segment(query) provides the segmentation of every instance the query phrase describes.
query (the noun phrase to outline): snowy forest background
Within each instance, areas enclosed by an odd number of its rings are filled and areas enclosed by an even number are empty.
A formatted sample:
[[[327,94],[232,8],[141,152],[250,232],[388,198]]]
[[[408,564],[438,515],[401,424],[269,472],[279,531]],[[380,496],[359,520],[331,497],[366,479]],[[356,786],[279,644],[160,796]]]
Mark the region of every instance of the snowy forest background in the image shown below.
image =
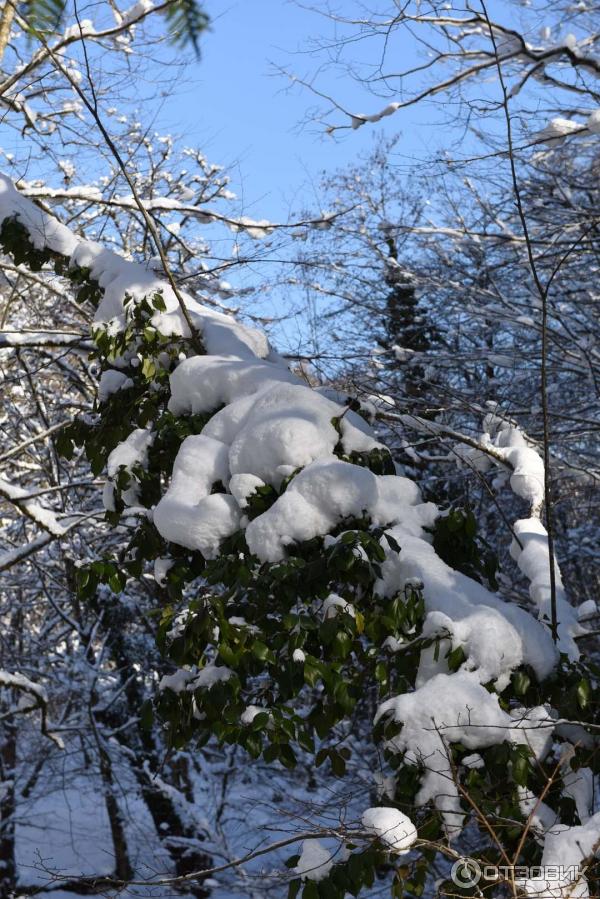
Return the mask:
[[[599,895],[598,712],[600,401],[598,6],[589,0],[315,5],[313,33],[299,64],[291,53],[277,73],[283,87],[306,99],[303,126],[321,140],[328,173],[298,196],[285,221],[248,213],[224,169],[181,135],[157,133],[152,123],[160,89],[209,38],[221,11],[182,0],[70,4],[6,1],[0,16],[1,191],[0,368],[0,896],[313,897],[457,895],[583,897]],[[483,884],[461,885],[448,878],[451,864],[464,855],[492,864],[581,866],[581,872],[556,879],[512,872]],[[416,107],[448,133],[447,151],[412,163],[402,142],[403,115]],[[373,139],[348,156],[348,145],[370,128]]]

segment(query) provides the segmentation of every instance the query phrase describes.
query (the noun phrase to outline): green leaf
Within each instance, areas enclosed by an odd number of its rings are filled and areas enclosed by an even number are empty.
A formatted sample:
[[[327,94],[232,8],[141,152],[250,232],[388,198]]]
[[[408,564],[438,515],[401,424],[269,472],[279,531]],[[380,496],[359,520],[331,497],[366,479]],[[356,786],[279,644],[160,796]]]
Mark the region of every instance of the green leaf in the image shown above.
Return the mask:
[[[589,703],[591,692],[590,682],[586,678],[582,678],[577,685],[576,690],[577,701],[579,706],[582,710],[585,710]]]
[[[302,899],[319,899],[319,890],[316,882],[309,880],[307,880],[304,885],[304,887],[302,895]]]
[[[530,764],[529,760],[526,756],[520,755],[515,759],[513,759],[512,768],[513,780],[520,786],[526,787],[530,768]]]

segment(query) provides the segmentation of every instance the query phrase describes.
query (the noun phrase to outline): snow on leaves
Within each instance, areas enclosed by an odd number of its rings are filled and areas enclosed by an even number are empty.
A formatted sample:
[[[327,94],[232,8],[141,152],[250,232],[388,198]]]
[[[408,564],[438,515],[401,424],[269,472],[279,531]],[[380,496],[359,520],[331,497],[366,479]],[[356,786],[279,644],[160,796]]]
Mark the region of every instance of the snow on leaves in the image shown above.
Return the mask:
[[[64,441],[83,444],[96,473],[106,467],[110,485],[105,496],[109,521],[136,521],[125,557],[80,573],[80,595],[89,597],[103,580],[115,591],[156,564],[164,595],[158,642],[176,670],[162,680],[155,710],[167,726],[173,748],[211,738],[242,745],[251,756],[293,767],[301,755],[343,777],[351,755],[353,721],[365,722],[379,706],[370,738],[382,746],[387,765],[396,772],[392,807],[368,809],[354,838],[340,838],[337,855],[310,839],[294,862],[290,894],[342,896],[348,887],[357,894],[388,855],[412,849],[417,831],[423,841],[458,840],[470,807],[464,796],[471,791],[484,814],[514,821],[514,850],[536,857],[537,843],[527,848],[519,842],[529,814],[524,796],[541,796],[556,812],[563,833],[595,827],[559,771],[549,787],[535,761],[567,747],[582,768],[592,763],[558,720],[594,720],[589,673],[577,660],[567,601],[560,596],[564,627],[556,647],[545,619],[548,589],[541,569],[548,560],[538,519],[544,471],[538,454],[514,428],[487,430],[493,460],[510,468],[512,488],[532,507],[532,519],[516,526],[518,564],[530,580],[537,615],[505,601],[483,584],[493,582],[493,569],[478,561],[473,525],[464,528],[463,561],[440,557],[440,510],[423,500],[415,483],[395,474],[391,457],[347,398],[326,396],[296,378],[259,333],[185,295],[185,303],[206,352],[195,355],[177,297],[155,272],[76,238],[1,179],[2,246],[20,263],[48,265],[98,298],[94,338],[105,375],[95,421],[75,422]],[[409,890],[416,894],[426,874],[426,855],[415,848],[407,861]],[[559,854],[570,838],[552,840],[553,831],[540,823],[542,852]],[[401,892],[405,876],[398,874],[394,888]],[[483,764],[472,765],[474,749]]]

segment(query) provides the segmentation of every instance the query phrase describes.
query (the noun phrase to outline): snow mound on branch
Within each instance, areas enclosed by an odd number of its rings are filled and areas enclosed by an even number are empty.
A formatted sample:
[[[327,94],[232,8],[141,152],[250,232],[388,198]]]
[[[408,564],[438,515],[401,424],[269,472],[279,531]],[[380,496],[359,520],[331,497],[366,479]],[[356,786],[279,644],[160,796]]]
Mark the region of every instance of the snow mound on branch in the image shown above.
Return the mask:
[[[570,827],[555,823],[545,832],[544,847],[541,862],[541,870],[562,865],[562,876],[558,879],[548,880],[544,877],[519,881],[517,883],[526,893],[539,899],[575,897],[586,899],[589,895],[587,880],[583,872],[579,873],[583,866],[600,857],[599,839],[600,829],[600,812],[592,816],[583,825]]]
[[[98,390],[98,395],[100,402],[104,402],[114,393],[121,389],[126,389],[133,386],[133,381],[124,373],[113,369],[109,369],[102,372],[100,379]]]
[[[46,248],[69,259],[71,265],[90,269],[91,275],[103,290],[103,296],[95,315],[95,322],[102,324],[112,322],[118,329],[124,326],[124,304],[127,298],[140,299],[161,292],[167,311],[154,313],[152,324],[164,335],[190,336],[178,299],[170,285],[150,267],[127,259],[95,242],[80,239],[65,226],[17,191],[10,179],[0,173],[0,221],[16,217],[25,227],[34,246],[40,250]],[[241,358],[268,357],[271,353],[267,337],[260,331],[240,325],[231,317],[202,305],[187,293],[181,291],[184,302],[208,352],[215,354],[234,354]]]
[[[110,478],[115,476],[121,466],[130,471],[137,463],[143,467],[147,465],[148,450],[154,439],[154,434],[148,429],[136,429],[110,453],[107,462],[107,472]]]
[[[393,476],[376,476],[368,469],[333,458],[317,460],[308,465],[294,478],[285,492],[270,509],[253,520],[246,529],[246,539],[251,551],[264,561],[276,562],[284,558],[287,546],[326,534],[344,518],[368,515],[375,525],[403,523],[403,533],[420,534],[424,525],[432,524],[438,512],[433,504],[414,503],[418,497],[413,483],[404,478]]]
[[[550,569],[547,532],[539,518],[529,518],[516,521],[514,525],[515,536],[510,551],[519,568],[530,582],[529,592],[532,600],[537,607],[540,618],[551,622],[551,598]],[[558,627],[561,648],[573,661],[579,657],[579,651],[574,638],[586,632],[578,622],[577,610],[569,604],[564,589],[559,568],[555,561],[556,603],[557,607]]]
[[[375,835],[397,854],[405,854],[417,839],[417,831],[411,820],[397,809],[389,807],[373,807],[366,810],[363,814],[361,820],[364,827]]]
[[[367,425],[354,413],[305,386],[286,368],[271,362],[250,361],[212,356],[200,356],[183,361],[170,376],[171,396],[169,407],[174,414],[211,412],[225,404],[225,408],[212,417],[203,432],[230,445],[229,457],[231,474],[251,474],[277,487],[287,474],[325,456],[331,456],[340,439],[340,434],[332,422],[337,417],[345,452],[366,451],[382,446],[367,431]]]
[[[461,646],[467,656],[466,667],[478,671],[481,682],[495,681],[498,689],[504,689],[513,670],[524,662],[530,664],[540,679],[549,675],[558,659],[558,653],[552,642],[550,632],[525,611],[514,605],[504,602],[480,584],[448,566],[437,555],[426,537],[408,533],[404,524],[391,528],[389,532],[403,548],[399,554],[389,552],[381,567],[383,577],[377,582],[376,589],[381,595],[392,596],[410,582],[416,580],[422,582],[425,605],[429,614],[423,628],[428,635],[449,633],[453,647]]]
[[[500,708],[497,696],[489,693],[480,683],[476,675],[470,672],[459,672],[454,674],[438,674],[413,693],[401,695],[388,700],[380,705],[375,720],[388,715],[403,726],[400,734],[389,741],[389,746],[398,752],[406,752],[405,761],[410,764],[423,765],[425,769],[416,799],[417,806],[433,801],[442,815],[448,837],[452,838],[460,833],[464,816],[448,755],[447,743],[460,742],[468,749],[477,749],[493,745],[501,741],[511,723],[510,717]]]
[[[322,844],[319,840],[315,839],[303,841],[301,854],[294,871],[303,880],[309,880],[317,882],[326,878],[333,865],[333,861],[330,853]]]
[[[219,546],[222,540],[236,532],[240,525],[240,512],[234,497],[221,493],[210,493],[216,483],[226,484],[229,474],[227,445],[204,435],[195,435],[184,439],[175,461],[170,486],[154,510],[154,523],[158,531],[165,539],[190,549],[198,550],[207,558],[214,558],[218,553]]]
[[[535,509],[540,508],[544,500],[544,462],[536,450],[527,440],[521,430],[510,423],[502,420],[491,414],[486,416],[484,423],[485,430],[483,444],[493,446],[505,459],[511,470],[510,484],[515,494],[528,502],[529,506]]]

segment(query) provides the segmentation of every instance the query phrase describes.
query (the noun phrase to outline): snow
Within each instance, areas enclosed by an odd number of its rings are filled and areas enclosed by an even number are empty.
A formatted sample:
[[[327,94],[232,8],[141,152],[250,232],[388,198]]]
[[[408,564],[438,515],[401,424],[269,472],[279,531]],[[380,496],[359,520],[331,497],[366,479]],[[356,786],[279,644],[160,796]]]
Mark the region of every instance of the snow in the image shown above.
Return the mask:
[[[140,465],[145,468],[147,464],[148,450],[154,439],[154,434],[148,429],[136,429],[110,453],[107,462],[107,473],[110,478],[114,478],[122,466],[129,471],[136,465]]]
[[[248,498],[260,487],[265,486],[264,481],[252,474],[241,473],[233,475],[229,481],[229,489],[241,509],[245,509],[248,504]]]
[[[154,522],[159,532],[165,539],[190,549],[200,551],[207,560],[216,558],[222,541],[237,532],[240,526],[240,513],[236,501],[232,496],[219,493],[207,497],[194,504],[189,500],[183,487],[176,497],[171,487],[156,508],[154,514]]]
[[[137,2],[128,9],[122,13],[122,22],[127,25],[138,19],[145,14],[151,11],[154,7],[152,0],[137,0]]]
[[[576,132],[580,132],[584,130],[584,126],[577,122],[563,117],[555,117],[543,129],[535,134],[536,140],[546,143],[548,145],[553,146],[559,143],[572,133]]]
[[[446,745],[456,742],[473,751],[505,741],[529,745],[540,760],[548,754],[555,729],[551,708],[503,710],[486,684],[503,691],[517,667],[529,664],[540,681],[551,673],[562,650],[577,659],[575,637],[584,632],[565,596],[559,569],[555,563],[560,643],[554,646],[548,626],[550,597],[548,539],[540,518],[544,497],[544,463],[532,442],[512,423],[491,414],[486,417],[480,445],[459,450],[481,470],[494,463],[509,471],[511,490],[529,506],[528,517],[515,522],[512,555],[528,583],[537,618],[448,566],[435,554],[428,531],[440,513],[433,503],[423,503],[417,485],[400,475],[377,476],[367,468],[341,460],[335,453],[372,450],[381,446],[367,424],[332,391],[315,390],[299,380],[270,348],[265,335],[201,304],[184,291],[183,299],[207,353],[183,360],[171,374],[169,408],[175,415],[211,414],[202,432],[182,441],[166,491],[152,513],[155,526],[165,540],[215,559],[224,539],[244,529],[249,550],[265,563],[282,561],[294,544],[319,536],[331,546],[331,532],[347,519],[368,516],[373,525],[387,529],[380,542],[386,556],[374,589],[380,597],[396,596],[409,585],[422,584],[426,614],[423,636],[439,639],[439,657],[433,645],[422,651],[414,692],[388,698],[379,708],[376,719],[389,715],[404,727],[388,744],[410,764],[425,763],[416,805],[433,802],[442,815],[449,838],[459,834],[464,816]],[[0,178],[0,220],[18,214],[37,248],[46,246],[67,257],[72,265],[87,266],[103,291],[95,322],[114,330],[124,327],[123,301],[161,292],[167,311],[154,313],[152,324],[164,335],[189,335],[176,295],[152,266],[131,262],[95,243],[83,241],[18,192],[7,178]],[[556,823],[541,803],[534,814],[548,863],[579,862],[597,841],[600,821],[592,812],[588,769],[573,772],[564,758],[564,794],[574,799],[585,823],[570,829]],[[395,851],[405,852],[417,837],[413,823],[394,808],[370,808],[363,814],[363,825]],[[109,456],[108,476],[145,463],[154,434],[150,428],[133,431]],[[204,669],[181,670],[162,678],[160,688],[179,692],[209,687],[234,675],[230,669],[210,663]],[[306,840],[295,872],[305,880],[323,880],[333,864],[330,852],[317,840]],[[4,495],[42,525],[61,533],[55,514],[30,501],[25,491],[7,482],[0,482]],[[279,489],[290,476],[286,489],[266,511],[249,522],[243,514],[251,494],[264,484]],[[117,367],[103,373],[100,386],[101,402],[132,383]],[[355,610],[347,600],[333,592],[314,611],[326,618]],[[543,139],[554,141],[585,127],[573,121],[554,119]],[[449,672],[445,654],[460,646],[466,658],[458,671]],[[155,565],[155,580],[162,585],[171,560],[161,557]],[[240,716],[246,726],[265,708],[249,705]],[[467,767],[479,767],[482,757],[474,751],[463,760]],[[266,232],[270,223],[246,221],[239,226]],[[360,124],[394,112],[391,107],[374,117],[356,117]],[[403,647],[396,637],[385,642],[392,653]],[[524,792],[520,801],[524,810],[536,801]],[[304,651],[295,649],[293,662],[305,662]],[[400,553],[391,548],[388,535],[400,545]],[[525,890],[535,895],[534,882],[526,883]],[[232,625],[253,627],[232,617]]]
[[[159,691],[169,689],[176,693],[187,691],[193,691],[198,688],[204,688],[208,689],[217,683],[228,680],[232,676],[233,672],[225,666],[218,666],[213,663],[209,663],[204,668],[197,670],[179,669],[171,675],[164,675],[159,684]]]
[[[324,601],[320,610],[323,620],[328,620],[337,616],[338,610],[355,618],[356,613],[354,606],[342,597],[335,594],[330,594]]]
[[[187,548],[200,550],[206,558],[215,558],[222,540],[236,532],[240,524],[240,512],[234,497],[220,493],[211,494],[212,486],[218,482],[228,483],[229,475],[227,448],[225,444],[204,435],[195,435],[184,439],[175,461],[170,486],[154,510],[153,521],[159,532],[164,538]]]
[[[416,801],[417,806],[433,801],[442,815],[448,839],[455,838],[460,833],[464,816],[446,744],[460,742],[468,749],[479,749],[500,743],[507,739],[524,742],[524,734],[516,730],[513,719],[500,708],[497,695],[488,692],[474,672],[460,671],[452,674],[437,674],[413,692],[391,698],[380,705],[374,721],[388,715],[403,726],[401,732],[388,742],[388,746],[398,752],[406,752],[405,761],[410,764],[421,764],[425,767]]]
[[[513,539],[510,551],[519,568],[530,582],[530,597],[537,608],[539,617],[551,621],[551,603],[550,570],[547,533],[539,518],[520,519],[514,523],[514,531],[522,546]],[[575,660],[580,656],[574,637],[585,632],[578,623],[577,610],[568,603],[564,589],[559,568],[555,561],[556,599],[560,648]]]
[[[461,573],[450,568],[438,557],[425,535],[417,537],[406,532],[403,526],[391,528],[389,532],[403,548],[400,555],[389,553],[382,567],[382,578],[377,583],[377,591],[383,596],[393,596],[414,578],[423,584],[423,595],[428,616],[423,629],[428,634],[448,632],[453,639],[453,646],[462,645],[467,656],[467,666],[478,672],[482,684],[494,679],[499,690],[506,686],[514,668],[523,663],[530,663],[540,680],[549,675],[559,657],[548,630],[525,611],[512,604],[504,602],[481,585]]]
[[[510,731],[513,742],[520,743],[529,746],[537,760],[542,761],[547,755],[551,748],[553,736],[553,719],[549,709],[543,705],[529,709],[520,708],[511,710],[510,714],[515,722]]]
[[[544,846],[541,862],[542,868],[561,865],[564,869],[577,868],[600,856],[599,844],[600,838],[600,812],[592,816],[582,825],[569,827],[557,823],[552,825],[545,833]],[[546,899],[550,897],[588,897],[587,881],[583,873],[578,876],[566,876],[553,880],[543,878],[519,881],[519,885],[528,895]]]
[[[485,763],[482,757],[477,753],[472,753],[461,760],[462,765],[469,769],[474,769],[476,770],[485,767]]]
[[[318,882],[326,878],[333,865],[333,861],[329,852],[318,839],[312,839],[303,841],[301,854],[294,871],[303,881],[308,880]]]
[[[250,726],[258,714],[269,712],[266,708],[254,705],[249,705],[242,713],[240,717],[240,723],[245,726]]]
[[[169,557],[162,558],[158,557],[154,563],[154,577],[157,584],[162,587],[166,585],[166,578],[169,570],[173,567],[174,563]]]
[[[415,826],[407,816],[395,808],[387,807],[374,807],[366,809],[361,819],[364,828],[373,833],[393,851],[397,854],[404,854],[414,844],[418,835]]]
[[[588,767],[582,767],[574,771],[568,761],[568,770],[563,775],[563,782],[562,795],[571,798],[575,803],[578,815],[582,823],[588,821],[592,814],[595,799],[594,790],[595,785],[593,771]],[[598,835],[600,839],[600,830]],[[566,752],[570,752],[570,748]]]
[[[3,687],[11,687],[22,690],[35,696],[41,703],[46,704],[47,700],[47,695],[45,689],[40,685],[23,675],[17,672],[8,672],[0,669],[0,685]]]
[[[596,601],[591,599],[585,601],[577,607],[577,615],[579,621],[597,615],[599,610]]]
[[[528,442],[520,429],[489,414],[484,421],[484,426],[486,430],[484,434],[483,445],[490,444],[504,458],[511,469],[510,485],[514,492],[529,503],[531,508],[536,509],[540,508],[544,499],[544,463],[538,452]],[[495,430],[495,437],[491,438]]]
[[[55,512],[42,506],[29,496],[26,490],[0,477],[0,495],[9,500],[26,515],[48,532],[58,537],[66,533],[67,529],[59,520]]]
[[[600,108],[592,111],[587,120],[586,125],[589,132],[595,134],[600,134]]]
[[[433,504],[414,503],[419,495],[413,484],[404,478],[393,476],[376,476],[370,470],[332,457],[307,464],[292,481],[285,492],[267,511],[250,522],[246,530],[246,539],[251,550],[263,561],[278,561],[284,557],[287,546],[327,533],[344,518],[369,514],[374,524],[391,524],[402,522],[403,533],[420,534],[423,526],[432,524],[438,512]]]
[[[113,394],[119,390],[128,388],[133,386],[133,381],[125,373],[112,369],[108,369],[102,373],[98,388],[98,395],[100,402],[104,402]]]

